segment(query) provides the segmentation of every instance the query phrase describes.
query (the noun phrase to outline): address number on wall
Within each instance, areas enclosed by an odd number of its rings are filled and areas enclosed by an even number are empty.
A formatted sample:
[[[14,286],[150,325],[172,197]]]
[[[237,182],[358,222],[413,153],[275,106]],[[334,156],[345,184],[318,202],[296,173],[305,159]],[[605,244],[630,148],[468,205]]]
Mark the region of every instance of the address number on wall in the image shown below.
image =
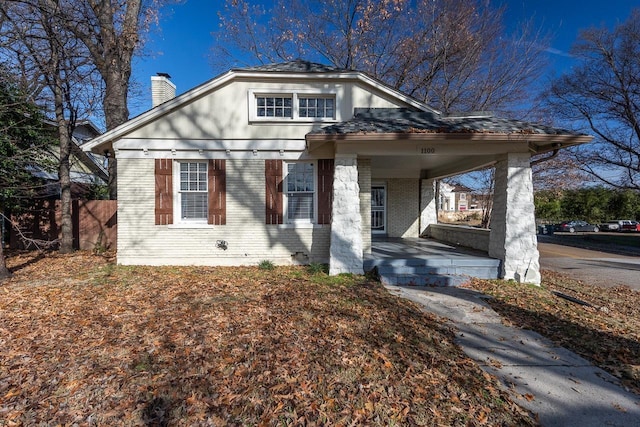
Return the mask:
[[[420,154],[435,154],[436,151],[434,147],[421,147],[420,150]]]

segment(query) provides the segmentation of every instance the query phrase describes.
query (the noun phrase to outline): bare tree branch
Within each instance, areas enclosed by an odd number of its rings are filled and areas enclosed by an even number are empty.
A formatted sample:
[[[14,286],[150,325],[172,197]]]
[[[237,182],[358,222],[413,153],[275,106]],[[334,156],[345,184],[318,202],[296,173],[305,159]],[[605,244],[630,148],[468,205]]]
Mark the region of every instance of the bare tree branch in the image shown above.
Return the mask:
[[[582,31],[572,51],[581,63],[572,72],[556,80],[546,94],[547,104],[560,119],[595,135],[594,142],[575,151],[577,160],[583,170],[604,183],[619,188],[640,190],[640,9],[635,9],[627,20],[613,29],[593,28]]]
[[[531,31],[529,25],[522,25],[520,34],[508,35],[501,24],[504,10],[492,7],[488,0],[322,0],[299,1],[293,0],[276,0],[272,9],[252,5],[248,0],[228,0],[220,17],[221,25],[215,50],[218,58],[227,59],[226,67],[238,58],[230,58],[227,46],[235,47],[259,62],[294,59],[303,56],[342,68],[363,71],[443,112],[479,110],[511,111],[528,96],[528,89],[543,69],[542,49],[546,40],[538,33]]]

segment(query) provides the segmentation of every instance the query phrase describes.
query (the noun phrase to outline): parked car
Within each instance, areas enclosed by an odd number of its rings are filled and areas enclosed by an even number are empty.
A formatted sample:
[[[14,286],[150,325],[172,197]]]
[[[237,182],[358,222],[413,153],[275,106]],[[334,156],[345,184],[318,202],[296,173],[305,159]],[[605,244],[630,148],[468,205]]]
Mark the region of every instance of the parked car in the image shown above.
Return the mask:
[[[600,230],[605,231],[640,231],[640,227],[638,222],[633,220],[612,220],[614,221],[609,221],[600,225]]]
[[[620,223],[619,219],[614,221],[610,221],[603,223],[599,225],[600,230],[605,231],[619,231],[620,229]]]
[[[620,231],[631,231],[635,232],[640,231],[640,224],[636,221],[628,220],[627,222],[626,219],[622,225],[621,224]]]
[[[573,233],[579,231],[597,232],[600,230],[598,225],[590,224],[584,221],[578,220],[571,221],[565,221],[557,225],[556,231],[563,232],[568,232]]]

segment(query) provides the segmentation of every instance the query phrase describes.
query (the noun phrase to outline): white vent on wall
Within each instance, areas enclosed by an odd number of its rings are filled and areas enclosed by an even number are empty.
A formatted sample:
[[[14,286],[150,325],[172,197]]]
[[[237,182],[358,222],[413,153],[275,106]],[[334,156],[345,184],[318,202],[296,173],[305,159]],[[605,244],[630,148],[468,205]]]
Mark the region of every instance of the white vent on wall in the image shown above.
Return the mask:
[[[176,86],[170,80],[170,75],[163,73],[157,73],[157,76],[151,76],[152,102],[152,107],[155,107],[175,97],[176,90]]]

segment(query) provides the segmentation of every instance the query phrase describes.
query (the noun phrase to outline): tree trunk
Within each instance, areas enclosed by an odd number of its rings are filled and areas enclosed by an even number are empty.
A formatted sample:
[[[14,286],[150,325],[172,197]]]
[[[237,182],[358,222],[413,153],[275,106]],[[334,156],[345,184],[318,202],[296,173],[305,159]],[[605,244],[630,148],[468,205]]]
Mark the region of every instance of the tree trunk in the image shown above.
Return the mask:
[[[54,88],[54,99],[56,122],[58,130],[59,144],[59,159],[58,176],[60,188],[61,212],[61,236],[60,253],[69,253],[73,252],[73,235],[72,208],[71,201],[72,197],[71,190],[71,183],[70,164],[72,127],[64,114],[64,99],[61,81],[56,81]],[[54,79],[59,80],[61,76],[57,75]]]
[[[111,66],[107,69],[98,68],[105,82],[105,96],[103,102],[107,130],[112,129],[128,120],[129,116],[128,103],[128,94],[127,89],[131,74],[131,56],[121,55],[118,59],[116,67],[112,65],[115,61],[110,62]],[[108,160],[108,164],[109,182],[108,183],[110,199],[114,200],[117,199],[117,159],[112,151]]]
[[[73,251],[73,235],[71,182],[70,173],[70,163],[69,159],[70,155],[71,141],[68,129],[65,125],[64,129],[60,129],[60,153],[59,176],[61,207],[61,238],[60,253],[69,253]]]
[[[4,255],[4,245],[0,238],[0,281],[9,277],[11,277],[12,273],[10,272],[6,266],[6,261]]]
[[[118,65],[114,66],[110,63],[110,68],[106,70],[99,69],[105,81],[105,93],[103,105],[105,116],[106,126],[108,130],[112,129],[128,120],[129,112],[127,104],[128,98],[127,88],[131,73],[131,67],[130,60],[120,57],[118,60]]]
[[[107,130],[111,130],[129,119],[128,100],[128,91],[131,74],[131,68],[132,56],[139,42],[140,20],[142,13],[142,0],[127,0],[119,3],[116,7],[109,2],[93,1],[89,2],[97,24],[95,29],[100,35],[99,39],[91,32],[78,31],[72,28],[76,35],[86,45],[105,84],[105,92],[103,100],[103,107]],[[117,199],[117,161],[112,151],[109,160],[108,168],[109,176],[109,194],[111,199]]]
[[[108,182],[109,200],[117,200],[117,161],[114,153],[110,153],[108,159]]]

